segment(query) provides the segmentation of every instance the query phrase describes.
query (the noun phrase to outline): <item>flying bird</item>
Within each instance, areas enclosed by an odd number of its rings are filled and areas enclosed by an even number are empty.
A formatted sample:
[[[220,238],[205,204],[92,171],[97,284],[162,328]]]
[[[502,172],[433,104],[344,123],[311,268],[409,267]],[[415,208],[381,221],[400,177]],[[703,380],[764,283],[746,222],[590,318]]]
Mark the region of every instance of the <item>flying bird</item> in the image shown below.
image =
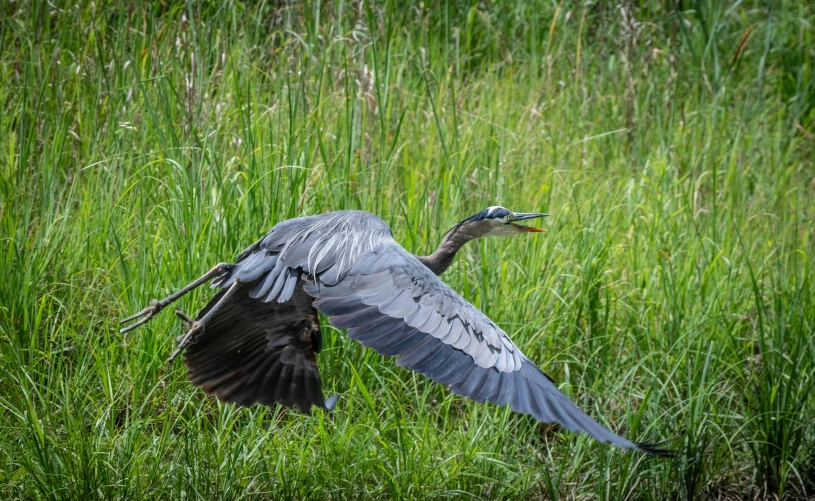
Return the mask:
[[[383,355],[398,357],[396,364],[411,369],[478,403],[491,402],[547,423],[556,422],[570,430],[586,432],[596,440],[654,455],[671,455],[673,451],[660,447],[664,442],[634,442],[617,435],[583,412],[518,348],[500,327],[438,277],[450,266],[458,250],[469,241],[490,236],[502,237],[547,231],[518,223],[549,216],[543,213],[518,213],[493,205],[453,226],[446,234],[437,250],[429,256],[414,256],[395,241],[389,227],[381,218],[363,211],[340,211],[282,221],[237,257],[236,264],[221,263],[184,288],[162,300],[157,300],[121,323],[135,322],[120,330],[124,333],[144,324],[183,295],[209,281],[218,292],[193,320],[179,311],[175,312],[189,324],[170,360],[182,353],[190,381],[221,400],[247,406],[257,403],[272,406],[276,403],[308,414],[313,406],[330,410],[337,398],[324,398],[316,358],[323,345],[318,311],[330,317],[330,325],[347,330],[347,336]]]

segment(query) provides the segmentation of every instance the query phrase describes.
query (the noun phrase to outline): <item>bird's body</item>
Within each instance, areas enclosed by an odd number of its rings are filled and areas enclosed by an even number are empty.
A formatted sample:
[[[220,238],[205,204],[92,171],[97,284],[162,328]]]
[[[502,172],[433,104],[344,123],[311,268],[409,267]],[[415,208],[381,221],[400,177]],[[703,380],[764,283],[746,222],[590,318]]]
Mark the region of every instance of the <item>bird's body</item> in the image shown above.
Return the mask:
[[[316,359],[322,345],[318,311],[330,317],[331,325],[347,329],[348,336],[384,355],[399,357],[396,362],[449,387],[452,392],[479,402],[489,401],[546,422],[556,422],[573,431],[585,431],[597,440],[653,454],[668,453],[654,444],[631,442],[606,429],[574,405],[541,370],[537,368],[496,324],[437,277],[447,269],[461,245],[476,238],[542,231],[512,222],[546,216],[542,214],[517,214],[500,207],[491,207],[459,223],[446,236],[436,253],[424,257],[411,255],[394,240],[387,224],[375,215],[360,211],[341,211],[287,220],[276,224],[267,235],[243,252],[234,265],[221,265],[180,292],[141,311],[144,322],[183,293],[214,277],[213,286],[221,289],[197,317],[180,343],[191,381],[219,399],[245,406],[255,404],[294,406],[307,414],[312,406],[332,407],[324,401]]]

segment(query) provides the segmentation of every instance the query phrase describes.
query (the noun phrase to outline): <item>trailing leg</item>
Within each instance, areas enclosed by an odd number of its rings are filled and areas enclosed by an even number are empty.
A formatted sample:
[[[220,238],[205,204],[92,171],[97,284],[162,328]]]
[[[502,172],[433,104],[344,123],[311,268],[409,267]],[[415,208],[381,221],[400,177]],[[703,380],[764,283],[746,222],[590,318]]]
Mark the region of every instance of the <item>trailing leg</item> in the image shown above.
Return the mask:
[[[220,263],[205,274],[175,293],[161,300],[152,299],[147,307],[135,314],[120,321],[121,325],[139,319],[138,321],[119,330],[120,334],[126,333],[148,322],[164,308],[189,292],[212,279],[217,277],[227,272],[233,265],[226,263]]]
[[[182,319],[184,326],[185,324],[185,329],[189,329],[193,324],[194,320],[184,313],[179,309],[175,309],[175,315]],[[184,335],[176,337],[176,342],[180,342]]]

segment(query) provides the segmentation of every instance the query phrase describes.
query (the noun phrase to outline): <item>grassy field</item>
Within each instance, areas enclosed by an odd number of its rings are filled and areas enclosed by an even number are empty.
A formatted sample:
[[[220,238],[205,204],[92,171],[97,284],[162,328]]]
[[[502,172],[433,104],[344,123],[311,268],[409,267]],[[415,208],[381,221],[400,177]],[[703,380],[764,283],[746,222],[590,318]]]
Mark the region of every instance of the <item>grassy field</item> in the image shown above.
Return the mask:
[[[813,226],[815,218],[815,5],[792,1],[506,2],[427,1],[412,6],[347,2],[177,3],[155,2],[10,2],[0,5],[0,407],[0,497],[7,499],[483,499],[802,499],[815,497],[815,253]],[[472,404],[324,326],[325,349],[319,360],[326,393],[342,394],[335,413],[308,415],[263,408],[239,409],[207,397],[186,380],[183,363],[165,364],[182,325],[169,311],[135,333],[119,336],[117,321],[235,255],[281,219],[339,209],[364,209],[382,216],[408,251],[429,254],[452,223],[496,203],[518,211],[549,211],[548,234],[477,242],[466,247],[444,279],[490,316],[587,412],[626,437],[670,439],[679,456],[669,460],[627,453],[497,406]],[[205,303],[210,291],[198,290],[178,305],[190,314]]]

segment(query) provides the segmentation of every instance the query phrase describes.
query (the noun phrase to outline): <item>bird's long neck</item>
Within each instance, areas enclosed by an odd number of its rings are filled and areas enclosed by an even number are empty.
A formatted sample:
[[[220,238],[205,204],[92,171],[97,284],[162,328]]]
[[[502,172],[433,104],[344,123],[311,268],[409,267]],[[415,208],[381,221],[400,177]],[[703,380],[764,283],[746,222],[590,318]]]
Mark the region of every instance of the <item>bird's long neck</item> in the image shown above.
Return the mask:
[[[478,237],[465,230],[461,227],[456,227],[447,234],[437,249],[433,254],[426,256],[417,256],[417,258],[435,274],[440,275],[451,265],[457,252],[464,244],[473,239]]]

